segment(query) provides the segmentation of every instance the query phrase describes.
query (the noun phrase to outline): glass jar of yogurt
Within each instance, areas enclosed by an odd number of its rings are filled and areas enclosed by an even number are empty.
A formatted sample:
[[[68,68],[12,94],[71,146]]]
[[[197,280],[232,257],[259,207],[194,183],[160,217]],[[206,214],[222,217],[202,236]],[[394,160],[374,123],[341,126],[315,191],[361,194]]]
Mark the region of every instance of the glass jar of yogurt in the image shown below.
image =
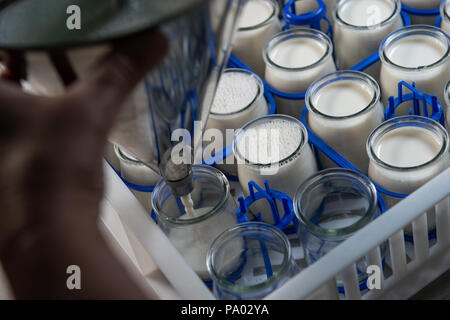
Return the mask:
[[[387,37],[380,47],[380,57],[382,65],[380,76],[380,80],[383,96],[383,102],[387,104],[389,96],[397,97],[398,85],[399,81],[405,81],[409,83],[415,82],[417,90],[430,95],[436,95],[441,104],[445,101],[443,93],[446,85],[450,77],[450,39],[448,35],[440,29],[434,27],[422,25],[416,25],[403,28],[394,32]],[[406,103],[398,109],[398,115],[408,115],[411,107],[412,103]]]
[[[308,125],[311,131],[363,172],[367,173],[369,160],[366,151],[367,139],[373,130],[384,121],[384,107],[381,101],[381,93],[378,83],[371,77],[365,73],[353,71],[340,71],[326,76],[314,82],[308,90],[306,96],[306,103],[308,110]],[[324,169],[337,166],[329,158],[320,153],[320,161]]]
[[[370,161],[368,173],[370,178],[378,185],[391,192],[402,194],[410,194],[445,170],[450,166],[449,141],[449,136],[445,129],[437,122],[429,118],[417,116],[406,116],[392,119],[383,123],[370,135],[367,144],[367,151]],[[385,195],[386,204],[389,209],[402,199],[388,195]],[[434,210],[430,210],[428,216],[428,227],[431,231],[435,227]]]
[[[238,21],[238,29],[234,37],[232,44],[232,53],[259,75],[264,77],[264,71],[265,67],[262,55],[264,46],[273,36],[281,31],[281,25],[278,19],[279,11],[278,4],[273,0],[248,0],[244,6]]]
[[[403,26],[401,15],[401,5],[400,0],[341,0],[337,4],[333,12],[334,19],[333,32],[333,38],[335,46],[335,53],[337,61],[337,65],[340,70],[347,70],[352,67],[378,50],[379,46],[386,36]],[[378,63],[363,71],[377,79],[379,76],[380,64]]]
[[[441,5],[440,14],[442,19],[441,24],[441,29],[445,31],[449,36],[450,34],[450,1],[448,0],[444,0]]]
[[[320,31],[314,29],[304,28],[298,28],[285,31],[277,35],[271,40],[267,44],[264,49],[264,59],[266,64],[265,79],[272,87],[282,92],[289,93],[305,93],[310,85],[317,79],[336,70],[333,58],[332,59],[333,46],[330,38]],[[275,96],[277,112],[295,117],[299,120],[304,104],[304,100],[289,100]]]
[[[231,196],[229,183],[225,176],[217,169],[209,166],[199,165],[193,165],[193,190],[191,194],[193,213],[186,212],[181,199],[173,195],[165,182],[161,180],[155,188],[152,197],[152,203],[156,216],[158,224],[174,246],[198,275],[204,280],[209,280],[206,264],[206,257],[210,246],[216,237],[220,235],[224,230],[237,224],[236,213],[237,205]]]
[[[250,299],[261,299],[281,286],[300,271],[293,257],[291,246],[287,237],[279,229],[264,223],[252,222],[238,225],[227,230],[216,239],[210,248],[207,259],[208,270],[213,281],[213,291],[219,299],[235,300]]]
[[[316,160],[308,143],[308,135],[305,127],[299,120],[285,115],[270,115],[255,120],[245,125],[236,135],[233,147],[235,157],[237,161],[238,177],[245,196],[249,196],[248,182],[253,181],[260,186],[264,187],[264,181],[268,180],[269,188],[283,192],[292,198],[300,184],[317,172]],[[257,201],[249,209],[254,213],[260,212],[264,222],[274,223],[268,204]]]
[[[234,139],[235,130],[239,129],[248,122],[269,114],[269,105],[264,96],[264,87],[260,78],[253,72],[242,69],[226,69],[221,77],[210,111],[205,134],[213,136],[218,140],[220,132],[223,139],[222,144],[222,148],[214,148],[220,150],[227,145],[231,145]],[[221,163],[215,166],[221,170],[229,174],[236,175],[236,167],[233,155],[231,155]],[[219,132],[214,132],[210,129],[217,129]],[[214,140],[214,144],[217,145],[218,141]]]

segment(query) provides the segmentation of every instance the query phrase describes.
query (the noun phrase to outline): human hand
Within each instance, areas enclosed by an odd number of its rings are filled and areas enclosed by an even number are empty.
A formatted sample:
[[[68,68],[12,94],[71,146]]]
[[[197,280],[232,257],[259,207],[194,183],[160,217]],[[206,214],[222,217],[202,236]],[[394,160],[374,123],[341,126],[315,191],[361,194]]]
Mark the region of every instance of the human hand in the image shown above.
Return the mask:
[[[0,201],[2,208],[0,215],[0,254],[7,255],[8,248],[21,234],[44,227],[49,228],[79,224],[86,228],[96,228],[100,202],[103,194],[102,159],[107,137],[121,106],[133,89],[151,69],[157,65],[168,50],[167,41],[158,30],[153,31],[118,42],[114,46],[113,53],[85,78],[69,87],[66,94],[58,97],[47,97],[31,95],[23,92],[17,84],[0,80]]]

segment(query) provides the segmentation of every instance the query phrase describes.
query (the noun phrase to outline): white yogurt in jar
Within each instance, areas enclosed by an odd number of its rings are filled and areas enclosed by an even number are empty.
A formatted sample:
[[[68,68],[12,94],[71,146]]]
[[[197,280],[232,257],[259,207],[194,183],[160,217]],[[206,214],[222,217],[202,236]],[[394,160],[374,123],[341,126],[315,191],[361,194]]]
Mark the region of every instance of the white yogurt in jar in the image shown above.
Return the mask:
[[[387,35],[403,26],[401,15],[401,5],[400,0],[343,0],[338,2],[333,13],[334,17],[333,33],[335,46],[335,53],[339,69],[344,70],[349,69],[378,50],[380,44]],[[365,72],[377,79],[379,75],[380,64],[378,63],[365,70]]]
[[[369,176],[375,183],[387,190],[395,193],[410,194],[443,171],[450,167],[449,140],[448,134],[440,124],[431,119],[418,116],[406,116],[392,119],[379,126],[368,139],[367,150],[370,159]],[[402,199],[384,195],[388,209],[391,208]],[[433,210],[429,210],[428,215],[428,225],[430,231],[435,227]],[[406,229],[409,234],[410,229]]]
[[[450,0],[447,0],[442,2],[441,9],[440,11],[442,19],[441,24],[441,29],[444,30],[450,37]]]
[[[232,53],[259,75],[264,76],[264,70],[263,49],[265,44],[276,34],[281,31],[281,25],[278,19],[279,10],[276,2],[272,0],[248,0],[244,6],[238,22],[238,29],[232,43]]]
[[[380,47],[380,56],[382,64],[380,76],[381,87],[383,94],[383,100],[386,104],[389,96],[397,97],[398,93],[398,83],[403,80],[409,83],[415,82],[417,89],[425,94],[436,95],[441,103],[445,102],[443,93],[446,85],[450,77],[450,57],[449,52],[450,44],[450,40],[446,34],[438,28],[421,25],[419,26],[412,26],[403,28],[389,35]],[[407,115],[411,104],[408,103],[401,106],[398,114],[403,115]]]
[[[308,123],[310,130],[364,173],[367,173],[369,160],[366,151],[366,142],[371,132],[384,121],[384,107],[381,101],[380,89],[376,81],[370,76],[360,72],[350,71],[341,71],[326,76],[313,83],[307,92],[306,103],[308,110]],[[321,154],[320,159],[323,168],[329,168],[337,166],[329,158]]]
[[[234,153],[238,163],[238,176],[245,195],[249,196],[248,181],[255,181],[259,186],[264,187],[264,180],[267,180],[271,189],[277,190],[285,193],[292,198],[300,185],[307,179],[317,172],[316,160],[308,143],[308,137],[306,129],[300,121],[285,115],[271,115],[256,120],[244,126],[236,136],[234,144]],[[261,212],[264,221],[269,223],[273,222],[268,206],[257,204],[252,209],[253,213]]]
[[[312,29],[293,29],[281,33],[268,42],[264,50],[264,57],[266,64],[265,79],[272,87],[280,91],[288,93],[305,93],[310,85],[317,79],[336,70],[332,55],[333,48],[330,39],[322,32]],[[291,100],[275,97],[278,113],[292,116],[300,119],[302,109],[304,105],[304,100]]]
[[[157,173],[138,160],[132,155],[128,153],[124,150],[115,145],[114,149],[116,156],[119,160],[120,164],[120,171],[122,178],[131,183],[140,186],[155,186],[162,177]],[[146,210],[147,212],[151,212],[152,208],[151,203],[151,192],[144,192],[131,189],[130,190]]]
[[[222,148],[229,144],[231,145],[234,138],[234,133],[228,132],[232,136],[227,139],[227,129],[237,130],[247,123],[260,117],[267,115],[269,112],[269,106],[264,97],[264,87],[260,78],[252,72],[241,69],[226,69],[221,77],[210,112],[210,115],[207,124],[207,129],[218,129],[223,137]],[[234,158],[232,154],[222,163],[217,165],[218,168],[230,174],[236,174],[236,168],[234,164]]]
[[[439,9],[440,3],[441,5],[441,0],[401,0],[402,4],[414,9],[429,10],[434,10]],[[422,16],[414,15],[410,14],[411,24],[423,24],[434,25],[438,15],[430,16]]]

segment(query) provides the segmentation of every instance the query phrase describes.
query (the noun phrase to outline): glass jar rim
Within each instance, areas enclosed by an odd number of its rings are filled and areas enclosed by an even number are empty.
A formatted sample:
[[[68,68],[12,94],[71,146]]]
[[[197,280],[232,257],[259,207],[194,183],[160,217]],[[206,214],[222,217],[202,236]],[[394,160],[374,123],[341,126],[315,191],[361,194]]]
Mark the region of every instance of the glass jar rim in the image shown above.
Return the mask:
[[[377,211],[378,199],[378,195],[375,186],[367,176],[359,172],[353,170],[342,168],[333,168],[320,171],[304,182],[297,190],[293,199],[294,207],[294,211],[297,218],[309,231],[315,234],[326,237],[346,236],[354,233],[372,221]],[[359,185],[364,187],[370,196],[370,202],[369,207],[361,218],[352,224],[343,228],[334,229],[321,227],[313,224],[303,213],[301,202],[303,195],[312,187],[318,184],[323,180],[329,179],[335,177],[350,178],[359,183]]]
[[[368,112],[377,106],[378,103],[381,99],[381,90],[379,85],[374,78],[367,74],[357,71],[339,71],[324,76],[313,82],[306,92],[305,101],[308,111],[323,118],[333,120],[343,120],[355,118]],[[356,113],[344,116],[334,116],[323,113],[317,109],[312,101],[313,97],[323,88],[330,84],[337,82],[345,79],[346,81],[353,80],[363,81],[369,85],[373,90],[373,95],[372,99],[368,105]]]
[[[207,254],[207,267],[212,279],[228,290],[245,294],[246,293],[252,293],[256,291],[264,289],[279,281],[283,274],[287,272],[292,258],[292,249],[289,241],[285,234],[283,233],[276,227],[262,222],[245,222],[229,228],[221,233],[213,242]],[[226,279],[219,275],[214,267],[214,262],[215,252],[221,247],[220,245],[224,242],[234,238],[240,236],[246,232],[256,232],[261,230],[270,234],[277,238],[284,246],[284,253],[283,260],[279,269],[273,273],[273,276],[263,282],[254,285],[246,286],[233,284]]]
[[[145,164],[132,156],[131,154],[128,154],[119,147],[118,145],[114,144],[114,150],[115,154],[119,160],[130,164],[142,166],[145,166]]]
[[[371,30],[375,29],[380,28],[390,23],[394,20],[400,16],[401,10],[401,5],[400,0],[386,0],[394,3],[394,9],[391,15],[386,19],[376,24],[368,26],[359,26],[351,24],[345,21],[340,17],[339,13],[339,9],[348,1],[353,1],[351,0],[339,0],[336,4],[332,12],[332,14],[336,22],[346,27],[356,30]]]
[[[224,193],[222,199],[209,211],[201,216],[190,219],[182,219],[169,217],[163,210],[156,198],[158,194],[168,187],[164,179],[161,179],[155,187],[152,196],[152,206],[157,217],[164,221],[177,226],[186,226],[200,223],[221,212],[221,210],[226,204],[230,196],[230,185],[225,175],[219,170],[213,167],[205,165],[193,165],[192,170],[194,178],[198,174],[205,174],[215,178],[222,184]]]
[[[444,63],[450,58],[450,37],[442,29],[431,26],[425,25],[411,25],[399,29],[393,32],[386,37],[381,44],[379,50],[379,54],[382,64],[386,64],[396,68],[403,71],[415,71],[419,72],[439,66]],[[446,51],[442,57],[437,61],[431,64],[425,66],[413,67],[407,67],[399,65],[395,63],[387,56],[386,49],[391,46],[395,42],[411,35],[420,35],[434,38],[441,41],[447,47]]]
[[[308,141],[308,133],[304,125],[297,119],[287,115],[279,114],[274,114],[261,117],[251,121],[246,124],[237,132],[233,141],[233,152],[235,156],[238,161],[242,161],[246,166],[250,166],[258,168],[258,169],[269,168],[275,165],[280,167],[302,152]],[[272,120],[284,120],[298,125],[300,130],[301,138],[299,145],[290,155],[283,159],[278,161],[267,164],[255,163],[251,162],[242,155],[238,150],[237,143],[240,137],[249,129],[255,126],[256,123],[270,121]]]
[[[297,72],[302,71],[309,70],[318,66],[326,62],[331,57],[333,50],[333,45],[329,37],[324,33],[320,31],[315,29],[299,28],[289,29],[281,32],[276,35],[270,40],[266,44],[263,50],[263,58],[266,64],[266,65],[289,72]],[[281,42],[288,41],[294,38],[308,38],[321,41],[322,43],[326,45],[326,50],[322,57],[313,63],[313,64],[302,67],[296,67],[294,68],[282,66],[274,62],[270,56],[270,51]]]
[[[439,123],[432,119],[420,116],[411,115],[409,116],[396,117],[384,122],[372,132],[367,141],[366,148],[370,161],[386,169],[403,172],[407,172],[425,168],[431,165],[443,157],[449,152],[449,136],[447,132]],[[430,131],[434,130],[433,134],[442,138],[443,142],[440,151],[430,160],[420,165],[409,167],[400,167],[389,164],[379,158],[374,149],[376,143],[381,136],[396,129],[409,126],[419,127]]]
[[[218,118],[235,115],[242,113],[246,111],[252,107],[256,101],[262,97],[263,97],[264,93],[264,86],[262,81],[260,77],[255,73],[251,71],[245,69],[237,68],[226,68],[223,73],[227,73],[236,72],[246,74],[254,79],[256,82],[258,90],[255,96],[249,104],[243,108],[233,112],[229,113],[215,113],[211,109],[210,114]]]
[[[261,0],[263,1],[270,4],[272,7],[272,12],[270,16],[265,20],[255,25],[244,27],[238,27],[237,32],[243,32],[256,30],[265,26],[269,24],[278,17],[279,12],[279,8],[277,4],[272,0]]]

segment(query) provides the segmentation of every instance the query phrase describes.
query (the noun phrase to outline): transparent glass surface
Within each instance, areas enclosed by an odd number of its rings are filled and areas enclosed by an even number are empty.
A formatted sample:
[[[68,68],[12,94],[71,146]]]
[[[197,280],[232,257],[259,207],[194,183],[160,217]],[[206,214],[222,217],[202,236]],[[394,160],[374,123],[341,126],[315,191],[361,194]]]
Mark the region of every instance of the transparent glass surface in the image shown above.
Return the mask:
[[[298,235],[303,247],[307,264],[310,265],[325,255],[376,218],[379,214],[377,203],[377,195],[375,187],[367,177],[355,171],[344,169],[330,169],[320,172],[304,183],[298,190],[294,200],[294,207],[296,215],[300,222]],[[366,258],[362,258],[356,264],[360,284],[364,283],[367,277],[366,271],[368,264]]]
[[[195,216],[192,217],[188,215],[180,197],[176,197],[171,193],[170,189],[162,179],[156,187],[152,196],[152,205],[157,217],[158,224],[172,243],[184,257],[187,262],[200,277],[205,280],[209,279],[206,267],[206,256],[209,248],[214,239],[226,229],[237,224],[235,213],[237,209],[236,203],[230,195],[230,188],[226,177],[218,170],[212,167],[199,165],[193,167],[193,190],[190,196],[192,200]]]
[[[300,270],[292,257],[291,247],[287,238],[280,230],[268,224],[257,222],[251,222],[239,225],[226,231],[215,240],[208,254],[208,270],[214,283],[213,285],[214,293],[219,299],[260,299],[281,286]]]

